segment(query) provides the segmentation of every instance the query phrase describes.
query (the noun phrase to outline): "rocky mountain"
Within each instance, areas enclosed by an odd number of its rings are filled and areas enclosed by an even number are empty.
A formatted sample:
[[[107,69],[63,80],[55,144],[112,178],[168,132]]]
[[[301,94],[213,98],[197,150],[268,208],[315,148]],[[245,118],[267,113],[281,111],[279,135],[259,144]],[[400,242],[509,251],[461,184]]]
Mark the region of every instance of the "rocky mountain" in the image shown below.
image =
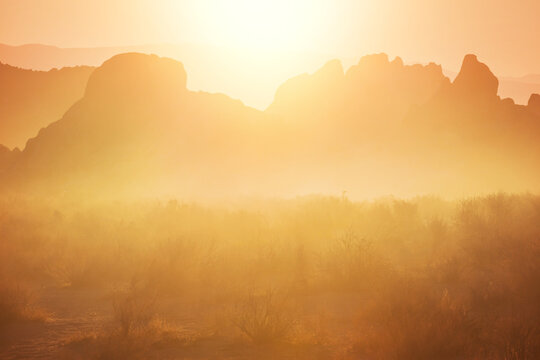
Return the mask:
[[[285,80],[303,71],[314,71],[328,58],[327,54],[307,52],[288,52],[265,51],[260,49],[223,47],[219,46],[187,44],[156,44],[108,47],[80,48],[61,48],[53,46],[34,44],[15,46],[0,44],[0,62],[27,69],[47,71],[54,68],[72,67],[78,65],[99,66],[108,59],[118,54],[136,52],[151,54],[180,60],[189,72],[189,89],[223,93],[235,98],[242,99],[245,103],[260,109],[266,108],[272,100],[276,88]]]
[[[259,50],[222,48],[189,44],[181,44],[177,45],[167,44],[86,48],[63,48],[39,44],[30,44],[18,46],[0,44],[0,62],[27,69],[47,71],[54,68],[72,67],[80,65],[98,66],[111,57],[120,53],[133,52],[150,53],[181,60],[190,73],[188,85],[190,89],[223,92],[235,98],[240,98],[251,106],[263,109],[271,102],[276,88],[285,80],[304,71],[314,71],[329,58],[327,54],[307,53],[288,53],[284,54],[264,53]],[[499,77],[499,97],[514,99],[517,104],[526,104],[532,93],[540,93],[540,74],[531,74],[520,77]],[[453,80],[458,73],[445,68],[445,73]],[[354,63],[357,59],[344,59],[346,67]],[[251,90],[255,87],[260,88],[256,93]]]
[[[335,153],[344,166],[333,168],[345,189],[366,188],[381,194],[388,193],[415,194],[424,191],[455,195],[504,190],[520,191],[540,189],[540,172],[536,164],[540,159],[540,119],[538,115],[538,95],[533,94],[528,106],[515,105],[512,99],[501,99],[498,95],[499,82],[488,66],[482,63],[473,55],[465,55],[460,72],[452,83],[443,75],[440,67],[434,64],[405,66],[399,58],[391,61],[383,54],[364,57],[344,74],[337,62],[330,63],[312,75],[302,75],[284,84],[278,91],[274,102],[267,111],[285,118],[289,122],[301,121],[321,130],[319,144]]]
[[[93,68],[84,66],[71,68],[64,68],[60,70],[40,71],[27,70],[0,63],[0,143],[10,148],[18,147],[23,148],[28,139],[35,136],[40,129],[61,118],[74,102],[82,97],[89,76]]]
[[[530,112],[532,113],[540,116],[540,95],[538,94],[532,94],[529,99],[527,107]]]
[[[250,167],[248,163],[253,153],[247,145],[255,141],[251,135],[260,132],[265,123],[263,114],[223,95],[187,91],[186,74],[181,63],[168,58],[132,53],[115,56],[94,71],[90,77],[83,97],[71,107],[61,119],[40,131],[38,136],[28,141],[27,146],[10,167],[5,186],[11,189],[53,189],[60,191],[100,192],[106,194],[123,192],[133,194],[145,189],[149,193],[167,185],[182,193],[187,192],[187,187],[205,188],[205,181],[210,189],[240,176]],[[233,174],[228,179],[216,177],[220,172]],[[270,134],[266,131],[256,141]]]
[[[440,66],[434,64],[424,65],[404,65],[399,57],[390,62],[386,54],[363,56],[357,65],[352,66],[345,73],[340,62],[335,60],[328,63],[312,75],[304,74],[287,81],[277,90],[274,101],[265,112],[285,118],[287,122],[297,122],[315,124],[328,130],[325,125],[331,126],[335,131],[354,136],[357,141],[363,135],[390,129],[400,123],[404,115],[414,106],[422,104],[432,97],[442,87],[450,82],[443,74]]]
[[[540,118],[535,111],[534,100],[537,95],[531,95],[533,104],[528,106],[516,105],[512,99],[497,97],[498,83],[496,78],[485,64],[480,63],[475,55],[466,55],[460,73],[451,85],[444,87],[427,103],[408,114],[404,124],[413,132],[407,137],[409,144],[409,153],[414,154],[424,150],[424,156],[419,160],[426,169],[438,168],[443,169],[447,179],[452,178],[456,189],[461,188],[462,193],[467,193],[467,189],[490,191],[511,190],[515,191],[538,190],[539,186],[540,172],[536,165],[540,157]]]
[[[61,119],[44,129],[19,153],[6,152],[1,183],[3,190],[55,194],[82,194],[94,196],[149,196],[171,194],[178,196],[279,195],[284,196],[315,192],[338,193],[347,189],[352,196],[409,195],[428,193],[457,196],[480,192],[538,190],[540,175],[536,165],[540,159],[538,95],[532,96],[528,107],[497,97],[498,82],[487,66],[471,54],[465,57],[461,71],[452,83],[437,65],[406,65],[398,58],[390,61],[385,54],[367,56],[345,72],[339,61],[331,61],[316,72],[291,79],[280,87],[271,106],[262,113],[224,95],[190,91],[186,87],[187,75],[182,64],[171,59],[136,53],[128,53],[112,57],[90,75],[83,97],[72,106]]]
[[[462,68],[453,82],[452,91],[456,96],[462,97],[461,101],[482,102],[490,102],[497,99],[498,89],[499,84],[498,80],[493,73],[489,70],[488,66],[478,61],[477,56],[470,54],[465,56],[462,64]]]

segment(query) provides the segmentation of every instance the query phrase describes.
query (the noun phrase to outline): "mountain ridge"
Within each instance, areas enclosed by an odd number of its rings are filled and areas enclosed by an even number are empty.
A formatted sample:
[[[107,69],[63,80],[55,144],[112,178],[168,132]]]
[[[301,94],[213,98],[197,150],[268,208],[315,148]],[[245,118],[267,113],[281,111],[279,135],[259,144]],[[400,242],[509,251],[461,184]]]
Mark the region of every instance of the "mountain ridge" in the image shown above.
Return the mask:
[[[19,147],[23,148],[28,138],[35,136],[42,127],[46,126],[60,118],[65,112],[78,98],[82,97],[87,80],[94,68],[82,66],[45,71],[27,70],[0,63],[0,143],[11,148]]]
[[[16,46],[0,44],[0,61],[27,69],[31,68],[43,70],[84,64],[98,67],[107,59],[119,53],[132,52],[154,53],[160,56],[170,57],[183,62],[190,74],[190,89],[225,93],[261,110],[268,107],[278,86],[288,79],[305,71],[314,72],[332,56],[330,54],[302,53],[285,55],[246,53],[246,48],[240,53],[231,49],[199,46],[191,44],[156,44],[86,48],[63,48],[41,44]],[[499,95],[504,98],[511,97],[517,103],[526,105],[531,93],[540,93],[540,80],[536,81],[540,75],[526,75],[522,77],[498,76],[500,84]],[[344,61],[348,67],[357,63],[356,59],[347,57]],[[276,62],[285,68],[276,71]],[[261,89],[255,93],[250,90],[256,86]],[[445,72],[453,77],[452,72],[445,68]],[[242,75],[242,82],[238,81],[238,75]],[[218,79],[209,74],[219,74]]]
[[[359,193],[364,189],[383,194],[391,189],[399,194],[411,194],[420,191],[458,193],[462,188],[474,193],[479,187],[488,191],[499,188],[529,190],[540,178],[533,165],[540,157],[537,141],[539,130],[535,96],[530,107],[517,105],[500,99],[493,90],[496,85],[489,68],[471,56],[465,56],[463,71],[452,83],[437,65],[406,65],[398,58],[391,61],[383,54],[364,57],[346,72],[338,61],[331,61],[312,75],[302,75],[276,94],[275,104],[262,113],[224,95],[190,91],[186,87],[186,72],[181,62],[152,55],[131,53],[114,56],[91,74],[84,96],[70,108],[62,118],[40,131],[21,153],[11,152],[4,161],[4,188],[16,191],[44,191],[50,194],[78,191],[109,196],[155,194],[164,191],[186,194],[218,195],[256,192],[285,195],[308,191],[334,192],[344,188]],[[521,169],[521,182],[515,182],[515,173],[486,180],[485,176],[503,168]],[[413,171],[419,174],[416,183],[402,181]],[[485,89],[485,95],[471,97],[469,93]],[[487,169],[476,168],[480,163],[490,164]],[[510,150],[501,154],[502,147]]]

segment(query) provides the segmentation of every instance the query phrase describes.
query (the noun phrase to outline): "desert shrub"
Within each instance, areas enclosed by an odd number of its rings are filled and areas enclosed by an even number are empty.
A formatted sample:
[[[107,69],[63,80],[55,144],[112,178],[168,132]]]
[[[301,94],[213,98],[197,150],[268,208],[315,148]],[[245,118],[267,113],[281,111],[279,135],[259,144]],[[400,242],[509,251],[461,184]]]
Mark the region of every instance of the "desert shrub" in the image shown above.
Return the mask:
[[[44,310],[40,309],[36,304],[35,298],[31,291],[19,284],[4,280],[0,282],[0,328],[13,322],[20,321],[42,321],[46,319],[47,315]]]
[[[182,294],[188,289],[200,292],[202,287],[204,290],[212,284],[218,286],[215,279],[223,269],[216,268],[219,260],[214,242],[205,239],[189,240],[183,237],[173,238],[156,242],[156,247],[147,256],[150,260],[146,271],[148,279],[159,289],[160,294],[176,296]]]
[[[125,336],[117,332],[110,332],[105,330],[100,332],[82,334],[69,339],[59,357],[61,359],[87,359],[114,360],[153,359],[170,358],[167,356],[159,356],[159,351],[173,349],[183,352],[199,339],[198,334],[187,335],[182,333],[176,328],[171,326],[164,321],[156,318],[148,323],[143,330],[135,332],[131,332],[129,336]]]
[[[44,263],[42,267],[45,273],[60,286],[76,288],[90,287],[104,284],[111,280],[111,273],[115,273],[110,271],[112,261],[106,252],[99,253],[93,249],[79,249],[75,251],[71,250],[65,250],[60,254],[54,254],[49,262]]]
[[[290,298],[286,295],[278,295],[274,290],[268,290],[261,294],[257,294],[251,292],[235,305],[231,315],[231,321],[238,329],[254,343],[260,345],[269,344],[284,341],[290,336],[296,324],[295,310]]]
[[[113,310],[115,323],[121,335],[127,337],[135,333],[143,331],[150,325],[156,314],[156,305],[157,293],[150,287],[141,280],[133,280],[127,289],[117,290],[113,295]]]
[[[519,319],[515,317],[501,321],[495,334],[492,339],[491,350],[488,354],[495,359],[508,360],[519,360],[538,359],[540,356],[540,328],[538,324],[529,320]]]
[[[322,277],[326,280],[329,286],[339,291],[354,291],[372,289],[383,284],[385,280],[391,271],[390,266],[374,248],[373,243],[367,240],[359,238],[353,231],[349,230],[331,243],[327,252],[322,255],[320,261],[320,268]]]
[[[439,292],[425,286],[405,281],[402,285],[397,285],[387,293],[374,300],[376,304],[366,310],[362,322],[366,326],[361,329],[358,341],[353,348],[352,352],[360,358],[428,360],[433,359],[462,359],[473,358],[480,342],[478,324],[472,313],[467,309],[451,300],[446,291]]]
[[[256,344],[279,343],[285,347],[311,337],[306,331],[306,319],[323,312],[325,320],[309,326],[317,342],[341,348],[352,343],[356,344],[348,354],[354,357],[372,359],[443,359],[447,358],[528,359],[539,358],[540,288],[540,200],[539,196],[498,194],[459,201],[424,199],[401,200],[391,199],[358,203],[344,199],[316,196],[292,200],[268,201],[229,207],[209,206],[159,201],[128,204],[41,204],[37,201],[0,201],[0,273],[14,273],[18,281],[39,286],[71,285],[69,292],[88,291],[105,292],[108,285],[130,283],[113,294],[114,329],[96,340],[108,349],[102,358],[133,358],[159,332],[155,328],[156,313],[170,320],[190,316],[196,329],[215,329],[204,318],[218,313],[223,318],[218,336],[234,341],[232,328]],[[2,322],[28,318],[34,307],[31,292],[1,280],[0,318]],[[292,288],[287,296],[273,291],[244,293],[242,289],[254,284],[259,288]],[[303,304],[301,317],[293,304]],[[158,294],[164,308],[156,310]],[[140,280],[128,282],[134,272]],[[353,341],[343,340],[350,335]]]

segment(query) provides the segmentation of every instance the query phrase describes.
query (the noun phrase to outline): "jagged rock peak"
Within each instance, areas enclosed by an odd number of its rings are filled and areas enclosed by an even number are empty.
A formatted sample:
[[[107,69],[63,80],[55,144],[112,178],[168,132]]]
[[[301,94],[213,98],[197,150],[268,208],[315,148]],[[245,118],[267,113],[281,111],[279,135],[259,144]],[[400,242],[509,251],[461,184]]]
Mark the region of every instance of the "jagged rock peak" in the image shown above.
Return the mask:
[[[540,115],[540,94],[534,94],[536,93],[532,94],[531,95],[529,99],[528,104],[527,106],[530,111],[538,115]]]
[[[461,69],[453,83],[455,90],[461,94],[475,98],[493,99],[497,98],[498,86],[499,82],[495,75],[491,71],[487,65],[478,61],[477,56],[472,54],[468,54],[464,58]]]

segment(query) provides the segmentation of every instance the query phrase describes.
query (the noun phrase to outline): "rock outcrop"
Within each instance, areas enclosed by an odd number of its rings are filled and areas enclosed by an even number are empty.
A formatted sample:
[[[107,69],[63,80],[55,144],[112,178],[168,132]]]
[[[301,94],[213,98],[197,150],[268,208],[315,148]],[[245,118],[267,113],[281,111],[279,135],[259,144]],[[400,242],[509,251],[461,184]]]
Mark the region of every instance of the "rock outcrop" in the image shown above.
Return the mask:
[[[540,116],[540,94],[531,94],[531,95],[528,102],[527,108],[528,108],[530,112],[539,116]]]
[[[315,73],[302,75],[287,82],[277,91],[275,103],[264,113],[223,95],[189,91],[186,87],[187,76],[182,63],[150,55],[131,53],[113,57],[92,73],[83,97],[70,108],[61,119],[42,129],[20,154],[0,148],[0,191],[40,192],[48,195],[82,193],[88,196],[151,196],[169,194],[182,197],[263,194],[290,196],[307,192],[332,193],[346,189],[360,196],[373,196],[391,193],[405,197],[421,193],[468,194],[483,191],[535,191],[540,181],[537,164],[540,159],[540,116],[534,113],[538,107],[538,96],[532,96],[528,107],[514,104],[511,99],[500,100],[497,94],[497,81],[487,67],[471,55],[465,58],[462,70],[455,82],[451,84],[438,65],[404,65],[400,57],[390,61],[384,54],[365,57],[345,72],[339,61],[331,61]]]
[[[483,102],[488,101],[495,101],[497,98],[498,86],[499,82],[495,75],[491,71],[487,65],[478,61],[476,55],[469,54],[465,56],[459,73],[453,83],[453,88],[460,97],[474,101],[479,101]]]
[[[0,64],[0,143],[10,148],[18,147],[23,149],[28,139],[37,135],[38,131],[61,118],[73,103],[82,97],[89,77],[93,70],[93,67],[84,67],[64,68],[60,70],[40,71],[35,71],[17,68],[6,64]]]

